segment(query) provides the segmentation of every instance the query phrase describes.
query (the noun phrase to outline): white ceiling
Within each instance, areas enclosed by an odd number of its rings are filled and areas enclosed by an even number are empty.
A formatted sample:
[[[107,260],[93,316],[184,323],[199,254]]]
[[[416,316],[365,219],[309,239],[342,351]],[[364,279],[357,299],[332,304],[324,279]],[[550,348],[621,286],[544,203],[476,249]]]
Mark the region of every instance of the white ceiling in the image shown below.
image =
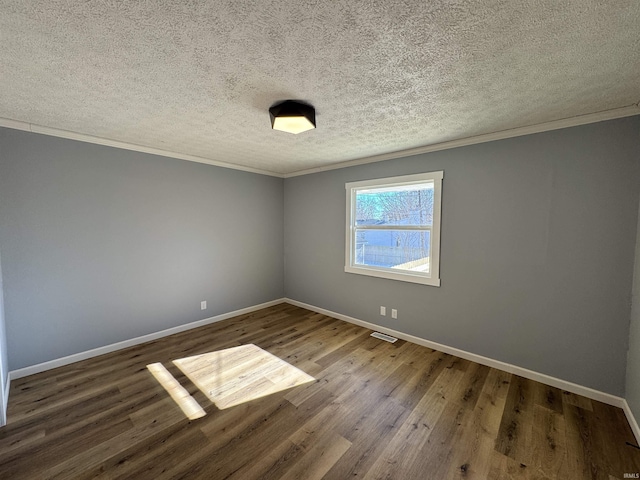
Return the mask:
[[[333,166],[346,162],[609,110],[612,117],[636,112],[640,96],[640,0],[537,0],[378,0],[140,1],[0,0],[0,115],[5,126],[26,125],[33,131],[47,131],[41,126],[112,141],[171,152],[186,159],[221,162],[281,175]],[[270,129],[268,107],[283,99],[301,99],[316,106],[318,129],[295,136]]]

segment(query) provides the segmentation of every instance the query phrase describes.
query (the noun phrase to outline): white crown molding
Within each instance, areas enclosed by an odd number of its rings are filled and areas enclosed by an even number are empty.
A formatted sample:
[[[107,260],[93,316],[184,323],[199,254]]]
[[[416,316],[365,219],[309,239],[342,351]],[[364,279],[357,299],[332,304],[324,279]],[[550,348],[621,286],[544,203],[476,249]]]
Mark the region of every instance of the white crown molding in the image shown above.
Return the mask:
[[[640,115],[640,107],[638,103],[629,106],[578,116],[522,127],[439,143],[373,156],[366,157],[333,164],[284,174],[284,178],[288,178],[355,166],[427,153],[504,139],[566,128],[636,115]]]
[[[240,315],[241,315],[286,302],[283,298],[274,300],[256,305],[208,318],[156,332],[82,352],[34,365],[11,371],[9,379],[13,380],[67,365],[73,363],[147,342],[171,335],[228,319]]]
[[[64,130],[32,124],[5,118],[0,118],[0,127],[4,127],[73,140],[129,150],[199,163],[264,175],[283,178],[282,174],[225,162],[208,159],[202,157],[133,144]]]
[[[372,330],[380,332],[423,346],[442,352],[510,373],[592,399],[617,407],[622,408],[626,402],[623,398],[587,387],[521,367],[438,343],[388,328],[341,314],[308,304],[287,298],[285,298],[285,302],[297,306],[363,327]]]
[[[566,128],[636,115],[640,115],[640,102],[628,106],[522,127],[470,137],[367,157],[332,164],[283,174],[205,158],[192,155],[158,149],[49,127],[42,126],[0,117],[0,127],[9,128],[96,144],[179,159],[258,174],[282,178],[288,178],[383,161],[482,143]]]

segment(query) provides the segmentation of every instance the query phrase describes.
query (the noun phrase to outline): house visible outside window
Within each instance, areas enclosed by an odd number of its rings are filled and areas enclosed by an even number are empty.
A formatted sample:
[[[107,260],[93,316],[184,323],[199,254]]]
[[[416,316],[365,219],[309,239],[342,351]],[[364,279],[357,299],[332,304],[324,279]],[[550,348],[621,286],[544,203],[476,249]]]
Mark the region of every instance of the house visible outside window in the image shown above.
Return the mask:
[[[440,286],[439,264],[442,171],[421,174],[346,183],[347,220],[345,272],[436,286]]]

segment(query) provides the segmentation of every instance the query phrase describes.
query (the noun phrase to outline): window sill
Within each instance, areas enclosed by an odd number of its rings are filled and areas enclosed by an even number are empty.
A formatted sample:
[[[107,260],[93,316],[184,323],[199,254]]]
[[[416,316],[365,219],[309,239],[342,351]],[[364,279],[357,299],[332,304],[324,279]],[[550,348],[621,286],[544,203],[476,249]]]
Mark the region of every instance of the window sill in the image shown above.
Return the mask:
[[[431,286],[440,287],[440,278],[432,278],[421,275],[414,275],[410,273],[396,273],[386,270],[369,267],[359,266],[360,267],[347,266],[343,267],[346,273],[350,273],[375,277],[405,282],[414,283]]]

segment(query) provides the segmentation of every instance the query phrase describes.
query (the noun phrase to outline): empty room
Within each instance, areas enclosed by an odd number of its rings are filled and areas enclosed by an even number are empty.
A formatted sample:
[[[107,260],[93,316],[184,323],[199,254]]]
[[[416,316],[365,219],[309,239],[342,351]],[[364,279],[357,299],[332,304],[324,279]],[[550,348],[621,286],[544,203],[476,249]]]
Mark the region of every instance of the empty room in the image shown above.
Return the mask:
[[[0,0],[0,479],[354,479],[623,480],[640,476],[640,1],[300,1],[124,1]]]

